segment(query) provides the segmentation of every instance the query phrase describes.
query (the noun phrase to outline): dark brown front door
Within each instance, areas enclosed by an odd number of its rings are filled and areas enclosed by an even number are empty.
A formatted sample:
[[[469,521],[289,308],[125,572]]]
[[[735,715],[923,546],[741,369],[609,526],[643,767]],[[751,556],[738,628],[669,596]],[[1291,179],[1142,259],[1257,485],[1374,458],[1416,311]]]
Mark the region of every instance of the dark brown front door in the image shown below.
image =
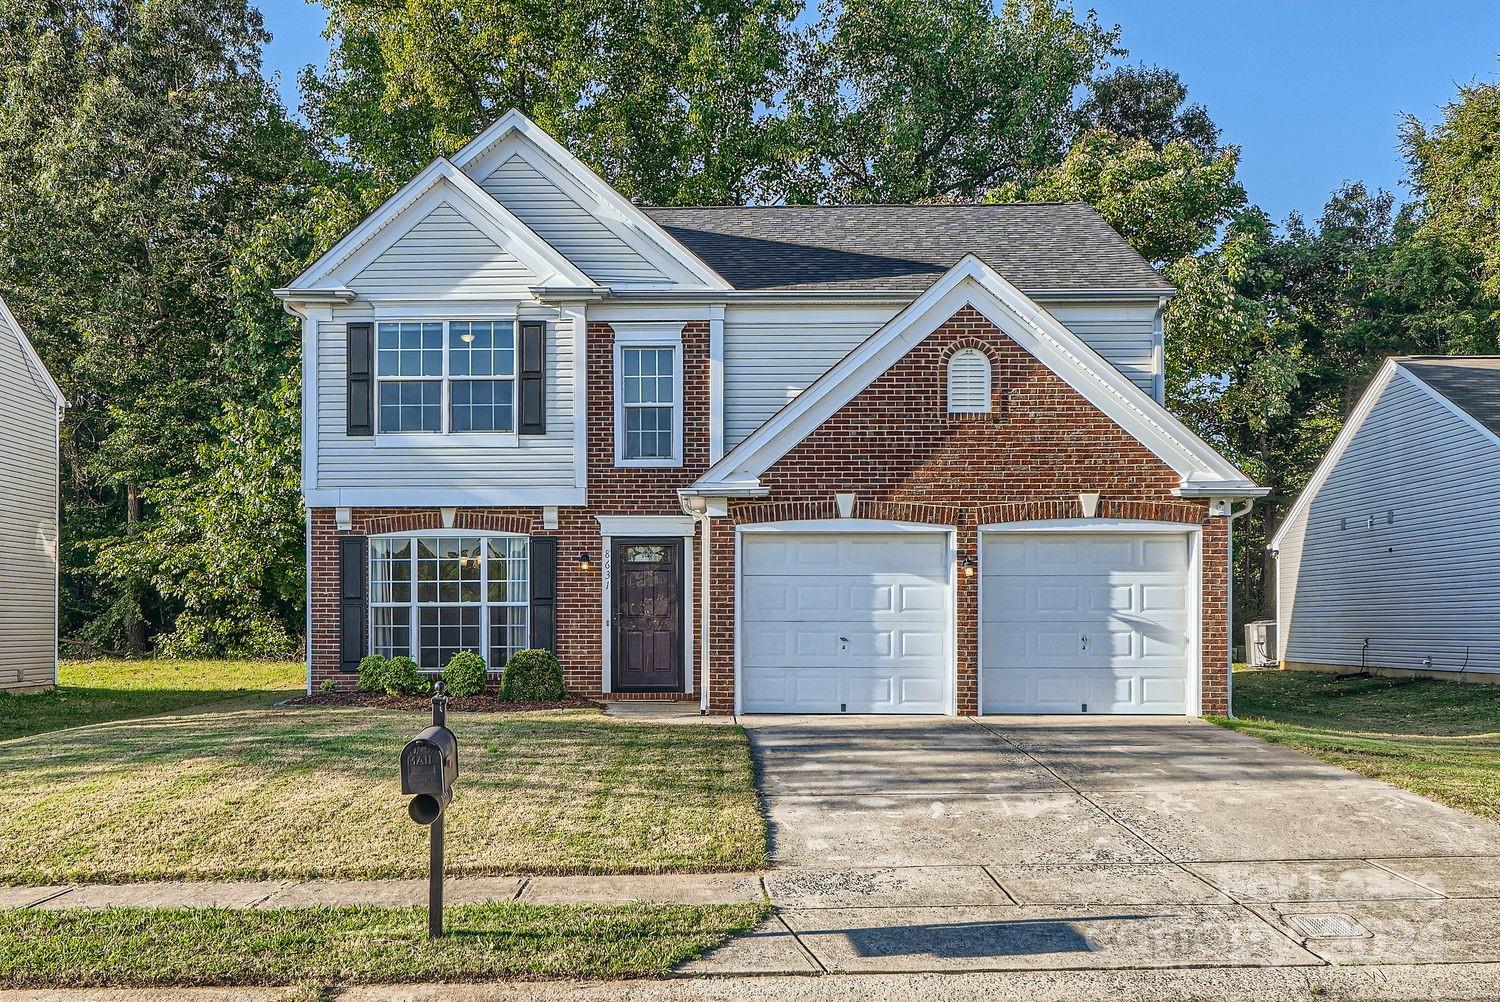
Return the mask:
[[[678,539],[615,539],[612,552],[613,597],[613,687],[615,691],[683,690],[683,608],[682,541]]]

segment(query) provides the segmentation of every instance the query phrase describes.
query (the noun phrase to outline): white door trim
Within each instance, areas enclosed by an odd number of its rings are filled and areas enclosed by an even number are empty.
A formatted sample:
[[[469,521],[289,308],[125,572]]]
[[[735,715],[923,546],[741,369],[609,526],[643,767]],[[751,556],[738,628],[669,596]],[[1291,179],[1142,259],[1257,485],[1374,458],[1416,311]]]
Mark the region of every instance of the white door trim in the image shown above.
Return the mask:
[[[947,653],[945,715],[956,716],[957,680],[957,527],[949,525],[868,519],[815,519],[746,524],[735,526],[734,625],[734,712],[736,716],[743,714],[742,656],[743,568],[743,540],[747,534],[835,533],[923,533],[944,535],[947,554],[946,609],[947,617]]]
[[[689,694],[695,691],[695,656],[694,627],[696,610],[694,565],[695,535],[693,518],[686,516],[600,516],[601,551],[599,563],[601,584],[601,693],[612,693],[612,652],[613,612],[612,597],[613,555],[612,536],[682,538],[683,588],[683,627],[685,633],[683,647],[683,692]]]
[[[1187,716],[1202,717],[1203,660],[1202,641],[1202,526],[1198,524],[1125,519],[1084,519],[1080,518],[1012,522],[981,525],[976,540],[978,555],[976,606],[976,658],[978,714],[984,715],[984,672],[982,664],[984,618],[983,589],[984,535],[988,533],[1151,533],[1184,535],[1188,550],[1189,608],[1189,626],[1188,641],[1191,651],[1186,682]]]

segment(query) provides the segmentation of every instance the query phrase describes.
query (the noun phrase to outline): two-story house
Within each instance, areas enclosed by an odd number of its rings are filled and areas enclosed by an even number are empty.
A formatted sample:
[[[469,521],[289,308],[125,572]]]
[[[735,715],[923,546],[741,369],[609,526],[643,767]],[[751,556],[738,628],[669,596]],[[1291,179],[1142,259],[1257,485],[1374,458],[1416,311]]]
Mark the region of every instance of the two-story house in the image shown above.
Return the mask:
[[[1174,290],[1088,207],[1076,204],[645,208],[630,203],[522,114],[511,112],[450,159],[435,161],[278,295],[304,323],[303,479],[309,518],[308,683],[350,685],[363,654],[408,654],[433,671],[461,649],[479,650],[497,671],[517,648],[554,649],[574,691],[620,698],[669,695],[699,700],[707,712],[1050,712],[1198,714],[1228,709],[1229,532],[1237,504],[1263,492],[1163,408],[1163,310]]]

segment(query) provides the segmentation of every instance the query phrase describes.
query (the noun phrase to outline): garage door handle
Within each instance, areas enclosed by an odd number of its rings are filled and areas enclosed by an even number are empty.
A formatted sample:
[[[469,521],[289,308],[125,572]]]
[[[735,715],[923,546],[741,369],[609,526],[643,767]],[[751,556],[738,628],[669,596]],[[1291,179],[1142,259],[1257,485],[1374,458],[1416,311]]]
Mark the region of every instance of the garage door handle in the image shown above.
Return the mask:
[[[1082,650],[1087,650],[1089,641],[1087,635],[1081,635],[1081,644]]]

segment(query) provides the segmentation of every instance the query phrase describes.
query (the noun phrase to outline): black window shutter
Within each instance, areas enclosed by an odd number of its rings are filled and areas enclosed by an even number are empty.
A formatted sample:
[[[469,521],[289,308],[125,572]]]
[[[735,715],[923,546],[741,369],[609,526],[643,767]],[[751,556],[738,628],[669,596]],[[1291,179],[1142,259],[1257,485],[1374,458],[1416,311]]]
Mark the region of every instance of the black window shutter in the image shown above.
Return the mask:
[[[530,647],[555,651],[556,643],[557,538],[548,536],[533,536],[530,540],[530,610],[529,615]]]
[[[542,322],[522,322],[520,326],[520,340],[518,386],[518,434],[539,435],[546,433],[545,410],[546,327]]]
[[[373,324],[368,322],[347,323],[347,393],[346,397],[347,431],[348,436],[372,436],[374,432],[373,341]]]
[[[362,536],[341,536],[339,540],[339,608],[340,672],[357,672],[360,662],[367,652],[367,567],[367,538]]]

